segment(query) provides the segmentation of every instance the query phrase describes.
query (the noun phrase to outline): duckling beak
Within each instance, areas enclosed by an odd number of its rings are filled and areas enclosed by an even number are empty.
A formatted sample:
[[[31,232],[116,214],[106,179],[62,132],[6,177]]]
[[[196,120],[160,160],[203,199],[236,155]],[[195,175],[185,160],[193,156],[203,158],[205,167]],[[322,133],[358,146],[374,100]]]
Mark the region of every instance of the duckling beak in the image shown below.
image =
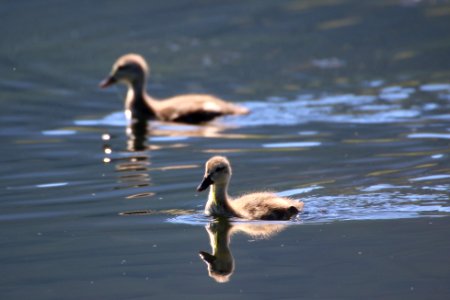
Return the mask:
[[[197,190],[199,192],[203,191],[209,187],[210,185],[214,183],[212,180],[210,175],[206,176],[205,176],[200,184],[198,185]]]
[[[117,80],[114,76],[110,75],[112,76],[109,76],[99,83],[99,87],[101,88],[105,88],[117,82]]]
[[[213,263],[216,259],[216,257],[208,253],[203,251],[199,251],[199,255],[202,260],[209,264]]]

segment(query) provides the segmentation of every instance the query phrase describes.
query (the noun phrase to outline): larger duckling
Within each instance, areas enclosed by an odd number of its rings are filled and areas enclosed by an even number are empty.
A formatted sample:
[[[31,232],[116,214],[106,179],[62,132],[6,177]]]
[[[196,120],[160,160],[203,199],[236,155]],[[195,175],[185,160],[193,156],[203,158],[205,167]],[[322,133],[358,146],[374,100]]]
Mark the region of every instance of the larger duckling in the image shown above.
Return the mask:
[[[261,192],[248,194],[235,199],[230,199],[228,192],[228,187],[232,172],[230,163],[226,157],[216,156],[208,160],[205,166],[205,174],[203,180],[197,188],[198,191],[202,191],[209,187],[210,189],[207,203],[205,207],[205,214],[209,216],[220,217],[235,217],[253,220],[288,220],[300,212],[304,206],[303,202],[296,201],[288,198],[282,197],[270,192]]]
[[[219,116],[228,115],[236,115],[249,113],[249,109],[229,103],[211,95],[197,94],[180,95],[161,101],[156,100],[147,94],[145,87],[146,82],[150,69],[144,58],[137,54],[127,54],[122,56],[114,63],[110,75],[99,84],[100,87],[105,88],[116,83],[122,83],[128,85],[128,90],[125,101],[125,112],[128,119],[157,119],[163,121],[190,123],[198,123],[207,122]]]

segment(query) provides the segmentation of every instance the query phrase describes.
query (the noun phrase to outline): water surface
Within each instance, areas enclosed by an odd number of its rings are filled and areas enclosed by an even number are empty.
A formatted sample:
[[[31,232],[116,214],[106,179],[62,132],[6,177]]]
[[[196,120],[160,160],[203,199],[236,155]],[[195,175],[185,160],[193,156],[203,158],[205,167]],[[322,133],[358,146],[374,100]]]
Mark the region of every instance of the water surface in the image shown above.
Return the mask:
[[[445,1],[298,1],[228,1],[222,4],[199,1],[131,2],[105,1],[95,2],[11,2],[1,7],[3,41],[0,46],[1,198],[0,202],[1,264],[0,294],[2,299],[106,299],[189,298],[214,299],[349,299],[374,298],[447,299],[450,294],[449,250],[450,178],[450,76],[449,3]],[[212,93],[251,108],[252,115],[222,118],[208,125],[196,126],[153,122],[146,127],[128,127],[122,112],[123,87],[100,91],[96,85],[107,74],[115,58],[127,52],[141,53],[151,61],[152,75],[148,88],[156,98],[190,92]],[[213,155],[227,155],[233,164],[232,196],[262,189],[305,201],[305,211],[292,221],[270,223],[233,220],[231,224],[216,223],[201,214],[207,194],[194,192],[202,177],[204,162]],[[213,252],[214,247],[223,251],[233,267],[221,281],[210,274],[198,251]]]

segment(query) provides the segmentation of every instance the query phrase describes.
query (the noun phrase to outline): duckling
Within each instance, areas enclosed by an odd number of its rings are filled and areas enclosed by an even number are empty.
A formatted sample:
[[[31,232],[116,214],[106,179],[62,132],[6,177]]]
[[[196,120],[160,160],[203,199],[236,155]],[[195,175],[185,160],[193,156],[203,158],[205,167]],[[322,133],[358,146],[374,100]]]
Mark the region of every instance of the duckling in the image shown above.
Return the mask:
[[[126,54],[117,59],[112,68],[111,74],[98,85],[102,88],[105,88],[116,83],[122,83],[128,86],[128,90],[125,101],[125,113],[128,119],[155,119],[163,121],[190,123],[194,124],[207,122],[219,116],[228,115],[232,115],[249,114],[249,109],[225,101],[211,95],[201,94],[197,94],[179,95],[162,101],[158,101],[147,94],[145,87],[146,81],[150,71],[149,65],[141,55],[135,54]]]
[[[201,192],[210,186],[209,196],[205,208],[205,214],[209,216],[220,217],[235,217],[253,220],[288,220],[300,212],[304,206],[303,202],[296,201],[285,197],[280,197],[273,193],[267,192],[260,192],[248,194],[232,200],[228,195],[228,186],[232,173],[231,167],[230,163],[226,157],[218,156],[214,156],[206,162],[204,178],[197,188],[197,191]]]

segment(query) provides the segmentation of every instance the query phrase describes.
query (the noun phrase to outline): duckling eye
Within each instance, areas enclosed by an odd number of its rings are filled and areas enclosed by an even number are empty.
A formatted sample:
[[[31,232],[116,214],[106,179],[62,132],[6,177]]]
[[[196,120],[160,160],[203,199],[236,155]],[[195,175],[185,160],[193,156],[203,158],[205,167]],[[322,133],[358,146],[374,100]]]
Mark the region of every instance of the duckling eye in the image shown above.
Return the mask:
[[[128,66],[126,65],[122,65],[117,68],[118,71],[122,71],[128,68]]]
[[[220,172],[224,170],[226,168],[223,166],[219,167],[217,167],[216,170],[216,172]]]

